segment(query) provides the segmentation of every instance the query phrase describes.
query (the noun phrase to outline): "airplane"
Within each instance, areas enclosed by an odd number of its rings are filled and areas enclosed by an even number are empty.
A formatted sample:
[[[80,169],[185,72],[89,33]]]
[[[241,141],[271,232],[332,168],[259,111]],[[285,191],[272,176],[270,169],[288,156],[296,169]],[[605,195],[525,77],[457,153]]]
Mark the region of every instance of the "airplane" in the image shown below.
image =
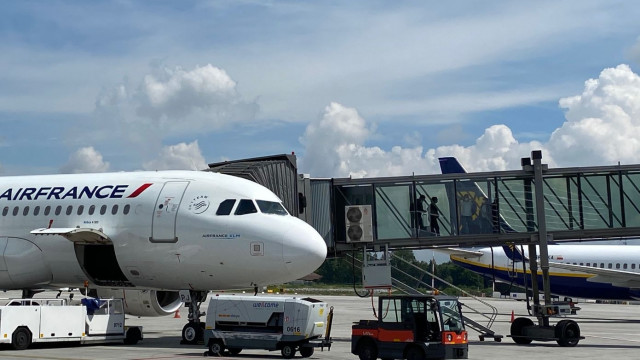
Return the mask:
[[[312,273],[324,262],[328,248],[323,239],[310,225],[288,213],[277,196],[265,187],[248,180],[218,173],[197,171],[157,171],[59,175],[0,177],[0,290],[22,289],[26,297],[38,289],[79,288],[90,287],[99,297],[120,297],[125,299],[126,313],[139,316],[158,316],[174,314],[184,301],[189,307],[189,321],[182,331],[183,343],[195,343],[202,337],[203,325],[199,308],[209,290],[253,288],[263,285],[288,282]]]
[[[550,293],[561,296],[594,299],[619,300],[640,300],[640,246],[632,245],[603,245],[567,244],[565,245],[548,245],[548,255],[550,266]],[[449,254],[452,262],[495,281],[513,284],[523,287],[531,287],[531,272],[528,268],[529,262],[527,246],[504,245],[500,247],[464,249],[434,249]],[[483,219],[479,216],[474,218],[474,230],[480,232],[487,227],[490,232],[498,228],[503,232],[516,231],[500,216],[491,215],[492,219]],[[477,184],[467,182],[457,189],[459,194],[464,193],[472,194],[476,204],[490,204],[489,200]],[[461,164],[453,157],[439,158],[442,173],[467,173]],[[538,283],[542,291],[542,272],[538,271]],[[487,223],[494,225],[482,226]]]

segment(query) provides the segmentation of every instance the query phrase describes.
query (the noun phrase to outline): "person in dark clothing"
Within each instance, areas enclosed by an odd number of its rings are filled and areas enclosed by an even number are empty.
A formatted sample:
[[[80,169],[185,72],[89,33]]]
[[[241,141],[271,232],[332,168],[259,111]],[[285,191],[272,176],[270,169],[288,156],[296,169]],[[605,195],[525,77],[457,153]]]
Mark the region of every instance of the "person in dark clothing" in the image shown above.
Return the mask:
[[[424,223],[423,216],[426,212],[425,205],[426,198],[424,194],[421,194],[416,200],[416,209],[415,213],[416,223],[419,230],[426,230],[426,227]]]
[[[439,215],[439,210],[436,204],[438,202],[438,198],[436,197],[432,197],[431,200],[431,204],[429,205],[430,227],[430,231],[436,235],[437,236],[441,235],[440,234],[438,221]]]

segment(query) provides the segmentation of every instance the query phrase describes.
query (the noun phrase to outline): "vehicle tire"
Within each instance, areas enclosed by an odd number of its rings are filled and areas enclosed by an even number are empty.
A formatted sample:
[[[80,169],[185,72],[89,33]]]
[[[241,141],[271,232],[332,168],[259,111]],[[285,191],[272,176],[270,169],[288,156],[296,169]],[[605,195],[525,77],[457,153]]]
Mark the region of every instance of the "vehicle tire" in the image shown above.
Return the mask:
[[[192,345],[197,343],[198,341],[202,341],[203,337],[203,331],[199,323],[189,322],[183,327],[182,334],[182,339],[183,343]]]
[[[209,347],[209,354],[213,356],[222,356],[225,349],[224,345],[222,341],[218,339],[214,340],[211,340],[208,347]]]
[[[314,351],[314,348],[312,347],[301,347],[299,350],[301,356],[305,358],[307,358],[313,355]]]
[[[566,347],[575,347],[578,343],[580,339],[580,330],[578,325],[575,321],[569,320],[562,320],[556,324],[555,329],[555,334],[556,338],[558,338],[557,342],[559,346]]]
[[[138,341],[142,339],[142,334],[139,328],[137,327],[132,327],[127,330],[125,335],[124,344],[127,345],[134,345],[138,343]]]
[[[234,356],[239,354],[242,350],[242,348],[228,348],[227,351],[228,351],[230,355]]]
[[[289,344],[285,344],[282,346],[281,353],[282,357],[286,359],[290,359],[294,357],[296,352],[296,349],[294,345]]]
[[[423,350],[415,346],[410,346],[406,351],[405,359],[410,360],[425,360],[425,354]]]
[[[360,360],[373,360],[377,359],[378,355],[378,351],[376,345],[370,340],[364,340],[358,345],[357,352]]]
[[[524,335],[524,328],[529,326],[533,326],[534,324],[532,320],[528,318],[521,317],[515,319],[511,325],[510,331],[513,341],[517,344],[526,345],[524,344],[529,344],[533,341],[531,339],[519,337]]]
[[[13,349],[18,350],[24,350],[28,348],[31,344],[32,335],[29,329],[25,327],[19,327],[13,332],[12,339],[12,345]]]

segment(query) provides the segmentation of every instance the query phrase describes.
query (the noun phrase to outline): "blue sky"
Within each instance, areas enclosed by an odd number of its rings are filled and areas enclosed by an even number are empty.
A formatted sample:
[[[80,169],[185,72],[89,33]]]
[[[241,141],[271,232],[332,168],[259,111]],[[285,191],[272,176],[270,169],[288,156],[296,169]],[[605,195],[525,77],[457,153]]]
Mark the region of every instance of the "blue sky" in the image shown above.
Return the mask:
[[[640,63],[640,5],[627,1],[555,1],[521,2],[499,1],[421,2],[183,1],[24,1],[3,3],[0,20],[0,175],[186,168],[202,168],[208,162],[294,152],[299,156],[300,170],[315,176],[379,176],[437,172],[437,156],[458,156],[470,171],[514,169],[534,149],[543,149],[544,160],[554,166],[603,165],[640,162],[640,79],[637,74]]]

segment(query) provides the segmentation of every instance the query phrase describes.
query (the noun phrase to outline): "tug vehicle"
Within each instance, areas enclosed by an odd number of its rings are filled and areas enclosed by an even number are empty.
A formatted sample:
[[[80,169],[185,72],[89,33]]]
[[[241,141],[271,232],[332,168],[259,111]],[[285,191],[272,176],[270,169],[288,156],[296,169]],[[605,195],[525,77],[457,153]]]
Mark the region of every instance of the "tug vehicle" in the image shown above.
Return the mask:
[[[12,299],[5,305],[0,307],[0,343],[9,344],[16,350],[25,350],[33,343],[46,342],[66,342],[93,343],[122,342],[133,345],[142,339],[142,327],[136,326],[125,326],[125,316],[122,299],[98,299],[82,298],[82,305],[68,305],[65,299]]]
[[[326,348],[330,349],[331,343],[330,335],[333,311],[326,303],[309,297],[301,298],[286,296],[251,296],[217,295],[210,299],[205,326],[204,341],[209,350],[204,354],[219,356],[227,352],[231,355],[236,355],[244,349],[263,349],[271,351],[281,350],[281,356],[287,359],[293,358],[298,350],[303,358],[312,356],[316,347]]]
[[[352,326],[351,349],[352,353],[359,356],[360,360],[393,359],[421,360],[426,359],[468,359],[468,339],[462,318],[461,305],[456,297],[436,295],[396,295],[392,296],[379,296],[377,320],[361,320]]]

